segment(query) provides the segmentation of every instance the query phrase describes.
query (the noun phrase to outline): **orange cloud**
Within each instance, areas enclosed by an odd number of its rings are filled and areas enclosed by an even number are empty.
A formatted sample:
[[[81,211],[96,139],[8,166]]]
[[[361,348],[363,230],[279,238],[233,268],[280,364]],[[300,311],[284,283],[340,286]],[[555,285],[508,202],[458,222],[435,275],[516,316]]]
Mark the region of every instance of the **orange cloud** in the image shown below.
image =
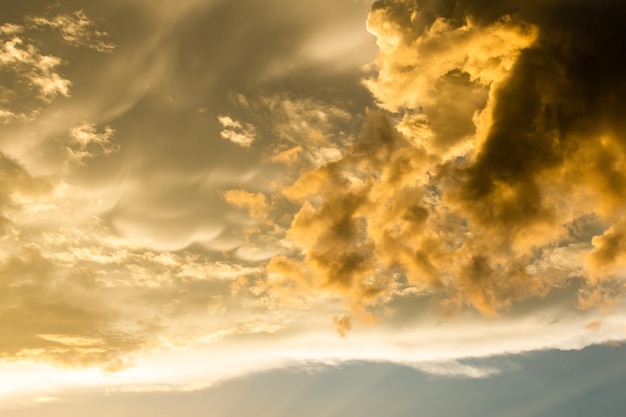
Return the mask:
[[[459,1],[454,9],[430,2],[377,0],[368,17],[368,29],[377,37],[380,53],[373,66],[375,74],[364,82],[389,115],[371,112],[360,136],[337,160],[303,172],[282,194],[302,204],[286,236],[302,251],[291,260],[312,276],[311,288],[337,291],[351,308],[369,311],[407,287],[439,295],[443,305],[470,306],[491,316],[523,299],[545,297],[552,289],[573,284],[572,278],[585,276],[587,284],[581,291],[581,303],[605,304],[623,296],[623,284],[615,284],[616,275],[624,266],[621,217],[626,209],[624,197],[624,125],[616,109],[626,108],[622,95],[611,91],[625,79],[609,60],[611,46],[624,37],[616,20],[592,36],[584,29],[587,16],[624,15],[620,7],[570,6],[557,2],[543,8],[532,4],[519,8],[480,6],[470,1]],[[553,18],[562,12],[579,24],[575,28]],[[583,71],[587,59],[603,63]]]

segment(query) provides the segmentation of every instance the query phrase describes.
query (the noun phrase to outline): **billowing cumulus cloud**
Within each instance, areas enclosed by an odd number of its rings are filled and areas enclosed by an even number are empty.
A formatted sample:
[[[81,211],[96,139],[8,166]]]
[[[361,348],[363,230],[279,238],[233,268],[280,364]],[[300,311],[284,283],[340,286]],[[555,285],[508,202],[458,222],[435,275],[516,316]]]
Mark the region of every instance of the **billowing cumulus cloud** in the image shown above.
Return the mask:
[[[624,131],[621,119],[623,76],[611,51],[625,39],[619,23],[626,10],[616,3],[505,2],[492,6],[470,1],[448,2],[380,1],[373,4],[367,27],[376,36],[380,52],[374,64],[375,75],[364,82],[390,116],[370,112],[368,125],[340,159],[303,173],[293,185],[284,190],[285,195],[303,203],[287,235],[302,251],[302,258],[293,258],[314,286],[346,293],[349,306],[381,304],[405,287],[439,295],[443,310],[469,305],[488,315],[494,315],[521,299],[546,296],[552,289],[574,284],[574,277],[585,278],[588,287],[581,291],[581,305],[604,304],[609,294],[619,299],[623,291],[621,217],[626,206],[620,194],[624,179]],[[589,23],[605,19],[609,21],[590,33]],[[550,262],[559,252],[567,255],[561,262]]]

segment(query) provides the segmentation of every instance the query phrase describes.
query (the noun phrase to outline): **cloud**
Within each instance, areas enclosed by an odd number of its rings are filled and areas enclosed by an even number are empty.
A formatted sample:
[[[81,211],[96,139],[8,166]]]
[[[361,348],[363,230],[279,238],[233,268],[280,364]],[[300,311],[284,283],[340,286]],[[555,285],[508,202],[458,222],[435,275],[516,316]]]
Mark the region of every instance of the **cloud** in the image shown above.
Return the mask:
[[[33,177],[20,163],[0,152],[0,237],[10,234],[12,227],[11,212],[19,209],[21,205],[21,201],[37,200],[50,194],[54,188],[54,182],[44,178]]]
[[[399,1],[395,2],[375,2],[368,18],[368,30],[376,36],[380,51],[378,58],[374,62],[377,76],[365,80],[365,84],[379,101],[380,106],[391,111],[398,111],[403,118],[397,127],[412,140],[442,156],[450,156],[464,152],[474,139],[475,134],[480,137],[481,127],[489,123],[490,108],[487,104],[490,91],[495,91],[498,83],[504,79],[515,62],[521,50],[531,45],[537,37],[536,26],[515,21],[505,14],[486,27],[478,24],[472,16],[462,16],[455,20],[445,15],[438,15],[428,5]]]
[[[5,23],[0,26],[0,69],[4,74],[1,90],[3,95],[0,101],[0,124],[25,123],[36,119],[42,112],[43,104],[50,104],[57,97],[70,97],[72,82],[61,73],[60,68],[67,66],[68,62],[56,54],[45,53],[54,42],[42,42],[38,29],[49,27],[55,29],[64,41],[77,46],[86,46],[101,52],[110,52],[115,46],[105,41],[107,34],[96,29],[95,24],[83,11],[77,11],[70,14],[60,14],[53,17],[33,16],[23,18],[23,24]]]
[[[256,130],[252,124],[247,123],[243,125],[238,121],[231,119],[230,116],[224,115],[218,116],[218,120],[223,128],[220,133],[221,137],[230,141],[244,148],[250,147],[255,140]]]
[[[5,335],[0,343],[0,358],[5,361],[39,361],[74,368],[100,367],[113,372],[131,366],[136,355],[167,346],[194,346],[210,333],[220,331],[234,322],[249,319],[249,311],[238,311],[239,298],[247,298],[239,294],[234,283],[258,276],[263,270],[230,262],[215,262],[198,255],[147,251],[122,238],[112,239],[100,222],[89,225],[79,224],[56,231],[47,231],[39,245],[31,241],[28,248],[14,250],[0,259],[0,311],[13,319],[3,321],[0,332]],[[216,319],[212,325],[200,325],[209,315]],[[240,328],[239,332],[245,334],[256,331],[251,328]],[[264,326],[260,322],[255,328]]]
[[[279,150],[271,157],[271,161],[277,163],[283,163],[287,165],[294,165],[298,162],[300,157],[299,155],[303,149],[300,145],[284,150]]]
[[[10,316],[11,320],[3,321],[0,331],[4,336],[0,345],[0,356],[4,358],[19,358],[23,360],[49,360],[61,362],[66,365],[81,366],[97,363],[106,363],[113,369],[122,365],[118,354],[135,348],[136,336],[109,328],[110,314],[105,307],[89,304],[93,297],[88,295],[85,286],[88,281],[82,281],[80,270],[72,277],[59,270],[36,250],[25,250],[21,252],[4,258],[0,266],[2,294],[0,308],[4,314]]]
[[[14,24],[8,23],[6,23],[1,26],[0,27],[0,33],[8,35],[12,35],[23,32],[24,28],[22,26]]]
[[[110,53],[115,49],[116,45],[107,41],[108,34],[97,29],[94,21],[89,18],[82,9],[69,13],[59,14],[52,17],[44,17],[40,16],[32,17],[27,20],[27,24],[34,27],[48,27],[53,29],[58,32],[64,41],[76,46],[84,46],[99,52]]]
[[[195,387],[243,372],[311,362],[330,364],[352,360],[393,361],[434,373],[482,377],[499,371],[465,365],[463,358],[552,348],[574,348],[623,338],[624,184],[623,76],[608,50],[614,40],[623,40],[621,5],[562,2],[377,1],[369,14],[368,27],[380,46],[379,54],[359,85],[354,54],[337,63],[349,46],[363,43],[347,29],[345,42],[324,50],[348,15],[331,16],[334,27],[315,30],[307,1],[290,8],[281,0],[268,7],[247,2],[244,8],[225,2],[170,2],[156,9],[148,2],[118,2],[101,8],[121,45],[111,55],[112,45],[85,12],[51,14],[1,26],[0,66],[7,81],[0,95],[0,172],[0,248],[0,307],[4,318],[0,348],[3,362],[15,366],[31,361],[86,368],[101,367],[118,372],[98,380],[107,385],[126,383],[174,389],[178,380]],[[325,2],[315,4],[315,16],[329,16]],[[287,14],[269,18],[277,6]],[[205,39],[222,38],[208,47]]]
[[[12,72],[18,80],[26,81],[30,87],[39,91],[39,98],[44,101],[48,102],[54,97],[58,95],[69,97],[69,89],[71,82],[60,75],[56,70],[62,63],[60,58],[50,55],[42,55],[37,48],[17,35],[6,31],[1,32],[0,66]]]
[[[39,365],[24,369],[22,378],[30,383],[24,391],[40,395],[45,394],[63,398],[64,391],[77,387],[92,387],[99,391],[155,392],[199,389],[236,377],[266,370],[294,367],[313,369],[354,361],[394,363],[437,375],[467,378],[484,378],[511,370],[511,362],[492,355],[510,355],[541,349],[579,349],[591,343],[605,343],[619,333],[623,325],[623,312],[610,318],[597,330],[586,329],[584,324],[597,319],[598,314],[589,311],[563,314],[547,303],[534,316],[523,315],[486,321],[470,314],[432,323],[429,316],[412,314],[412,320],[424,320],[420,326],[412,325],[397,327],[389,323],[382,323],[375,328],[356,328],[344,339],[320,325],[319,317],[294,311],[288,313],[293,320],[285,326],[272,328],[264,318],[262,327],[256,321],[244,321],[229,327],[223,326],[219,333],[207,334],[206,343],[193,348],[189,345],[173,346],[166,350],[154,350],[138,357],[136,366],[111,374],[99,373],[83,380],[80,373],[54,372]],[[59,391],[50,389],[50,381],[55,376],[55,385],[67,388]],[[0,380],[9,380],[15,375],[2,373]],[[298,326],[298,320],[308,318],[302,326]],[[562,315],[555,321],[554,315]]]
[[[251,193],[244,190],[230,190],[223,193],[225,200],[232,205],[239,208],[245,208],[249,213],[251,217],[259,219],[266,219],[268,214],[269,208],[266,196],[260,193]]]
[[[340,106],[310,98],[292,97],[284,94],[264,97],[252,104],[256,111],[271,115],[271,127],[278,140],[277,145],[271,158],[277,162],[288,162],[293,165],[301,158],[307,163],[312,163],[318,166],[330,161],[340,159],[343,147],[354,139],[349,136],[350,125],[354,117]]]
[[[603,275],[612,270],[619,273],[623,268],[626,255],[626,225],[623,217],[600,236],[596,236],[591,240],[595,249],[589,253],[589,260],[593,269],[599,272]]]
[[[610,52],[626,35],[618,23],[626,10],[615,4],[528,3],[524,7],[507,2],[492,7],[469,1],[443,3],[381,0],[373,4],[367,27],[376,37],[381,52],[374,63],[375,75],[364,82],[390,116],[372,112],[358,140],[343,149],[340,158],[303,172],[295,183],[283,190],[284,195],[302,204],[286,236],[301,249],[301,257],[291,257],[313,288],[341,293],[350,309],[371,311],[399,290],[410,288],[440,295],[443,312],[471,306],[487,315],[497,315],[521,299],[545,297],[553,289],[574,284],[573,276],[585,277],[586,285],[581,291],[581,305],[605,304],[623,296],[623,278],[614,281],[622,265],[621,224],[619,219],[626,205],[618,193],[624,182],[624,125],[615,110],[626,108],[620,93],[624,79]],[[598,218],[593,233],[574,234],[570,226]],[[614,22],[591,34],[587,31],[589,19],[604,19]],[[565,250],[573,255],[567,261],[549,262]]]
[[[370,234],[368,219],[375,209],[369,199],[378,191],[377,186],[378,179],[385,176],[383,169],[396,150],[406,145],[400,134],[394,130],[386,116],[379,112],[371,112],[366,126],[355,144],[341,159],[304,172],[294,184],[283,190],[283,194],[290,199],[301,202],[302,207],[295,216],[286,236],[302,250],[302,274],[309,277],[310,285],[319,290],[329,289],[345,294],[355,306],[371,303],[385,295],[386,290],[393,287],[390,276],[380,272],[378,258],[387,251],[377,247]]]
[[[335,324],[338,334],[343,338],[347,337],[347,333],[352,328],[350,316],[346,315],[342,316],[333,316],[333,323]]]
[[[99,150],[102,154],[107,155],[120,150],[119,145],[112,144],[111,140],[115,132],[110,126],[106,126],[99,134],[95,123],[84,121],[79,125],[70,129],[70,143],[67,149],[70,162],[76,162],[80,164],[85,159],[91,158],[95,157],[94,148]]]
[[[8,110],[4,109],[0,109],[0,123],[4,124],[13,123],[17,122],[17,123],[30,121],[34,120],[35,117],[38,112],[37,110],[32,111],[31,114],[22,113],[18,113]]]

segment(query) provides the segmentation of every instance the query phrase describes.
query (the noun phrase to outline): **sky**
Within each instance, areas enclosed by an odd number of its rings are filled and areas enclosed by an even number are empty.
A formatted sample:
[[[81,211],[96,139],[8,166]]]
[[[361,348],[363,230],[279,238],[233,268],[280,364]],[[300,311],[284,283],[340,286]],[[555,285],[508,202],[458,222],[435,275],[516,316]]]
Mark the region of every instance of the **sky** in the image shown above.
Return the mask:
[[[393,415],[542,416],[619,416],[626,405],[617,387],[626,382],[626,152],[626,77],[621,50],[626,40],[626,6],[615,0],[298,0],[167,0],[33,1],[5,4],[0,15],[0,415],[25,416],[117,415],[140,416],[178,410],[186,415],[269,415],[364,416]]]

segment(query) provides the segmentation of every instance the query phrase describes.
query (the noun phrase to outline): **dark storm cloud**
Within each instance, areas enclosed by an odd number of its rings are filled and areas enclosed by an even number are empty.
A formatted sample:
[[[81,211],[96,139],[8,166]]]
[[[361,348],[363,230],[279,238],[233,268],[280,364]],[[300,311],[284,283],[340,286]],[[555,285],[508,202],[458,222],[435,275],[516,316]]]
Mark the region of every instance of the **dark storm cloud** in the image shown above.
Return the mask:
[[[376,302],[406,284],[444,295],[444,305],[471,305],[486,314],[494,314],[519,299],[545,296],[551,288],[568,285],[570,277],[581,274],[591,277],[581,295],[581,305],[591,305],[584,296],[605,304],[609,293],[618,298],[623,284],[614,281],[623,260],[622,224],[618,221],[626,209],[623,191],[626,184],[626,132],[622,114],[626,108],[626,80],[621,49],[626,42],[626,7],[619,2],[551,1],[427,1],[391,0],[374,2],[367,24],[382,50],[375,62],[376,76],[364,80],[383,108],[391,111],[398,123],[383,132],[367,129],[340,160],[304,174],[286,194],[296,190],[309,201],[295,217],[290,234],[294,237],[303,236],[304,265],[314,264],[327,281],[338,280],[344,289],[375,283],[377,298],[370,298],[365,304]],[[571,234],[571,226],[594,218],[594,233]],[[398,136],[391,147],[385,137]],[[591,288],[596,284],[603,288],[600,295]]]
[[[463,185],[466,199],[473,202],[485,199],[494,201],[496,207],[501,204],[494,192],[498,183],[507,184],[515,191],[511,203],[518,208],[518,213],[512,213],[509,220],[505,208],[486,219],[514,223],[541,221],[553,209],[542,202],[544,197],[537,187],[543,177],[558,169],[572,170],[571,161],[576,159],[578,153],[596,149],[597,154],[588,161],[588,186],[595,187],[598,182],[606,185],[602,191],[609,196],[619,194],[623,190],[624,180],[621,157],[607,154],[605,140],[613,141],[622,154],[626,140],[622,115],[626,104],[624,97],[626,82],[621,55],[615,53],[626,40],[626,31],[621,23],[626,16],[626,7],[617,2],[580,2],[550,2],[526,4],[515,12],[512,18],[539,26],[539,35],[535,43],[521,53],[506,82],[497,92],[492,125],[487,137],[474,162],[468,170],[469,178]],[[471,18],[475,15],[485,19],[490,15],[469,2],[467,6]]]

